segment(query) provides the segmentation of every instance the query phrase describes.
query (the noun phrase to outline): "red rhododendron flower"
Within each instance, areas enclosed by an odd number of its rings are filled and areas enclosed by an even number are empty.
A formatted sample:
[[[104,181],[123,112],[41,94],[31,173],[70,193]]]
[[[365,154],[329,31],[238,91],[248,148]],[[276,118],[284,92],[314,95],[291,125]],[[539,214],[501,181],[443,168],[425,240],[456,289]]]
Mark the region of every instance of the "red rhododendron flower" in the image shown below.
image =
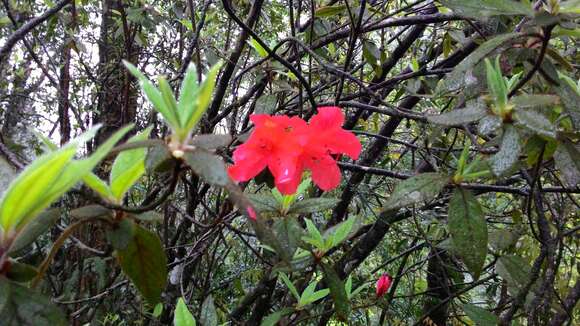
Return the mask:
[[[247,141],[236,149],[233,156],[235,164],[229,168],[229,174],[235,181],[247,181],[259,174],[267,166],[274,177],[276,186],[282,194],[291,194],[295,193],[305,169],[311,170],[313,181],[323,190],[329,190],[335,188],[340,182],[340,171],[332,154],[345,154],[353,159],[357,159],[361,151],[362,146],[354,134],[343,129],[344,116],[339,107],[321,107],[308,125],[304,120],[297,117],[260,115],[252,115],[251,120],[255,125],[255,129]]]
[[[387,274],[383,274],[378,280],[376,284],[376,296],[379,298],[386,294],[391,285],[392,281],[391,277]]]

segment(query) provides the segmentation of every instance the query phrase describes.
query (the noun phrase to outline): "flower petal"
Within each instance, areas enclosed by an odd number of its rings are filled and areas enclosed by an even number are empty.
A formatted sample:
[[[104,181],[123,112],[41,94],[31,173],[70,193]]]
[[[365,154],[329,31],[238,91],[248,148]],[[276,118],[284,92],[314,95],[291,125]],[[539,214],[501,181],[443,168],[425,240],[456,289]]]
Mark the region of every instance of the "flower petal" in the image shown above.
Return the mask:
[[[305,160],[305,164],[308,169],[312,171],[312,178],[315,184],[320,188],[325,191],[331,190],[335,188],[340,184],[341,176],[340,170],[336,162],[333,158],[326,154]]]
[[[318,113],[311,118],[310,122],[310,126],[316,129],[323,130],[333,128],[341,128],[344,122],[345,117],[342,111],[339,107],[318,107]]]
[[[247,181],[259,174],[267,165],[267,158],[264,151],[260,151],[250,144],[246,143],[238,147],[234,152],[233,156],[235,164],[227,169],[231,178],[237,181]]]

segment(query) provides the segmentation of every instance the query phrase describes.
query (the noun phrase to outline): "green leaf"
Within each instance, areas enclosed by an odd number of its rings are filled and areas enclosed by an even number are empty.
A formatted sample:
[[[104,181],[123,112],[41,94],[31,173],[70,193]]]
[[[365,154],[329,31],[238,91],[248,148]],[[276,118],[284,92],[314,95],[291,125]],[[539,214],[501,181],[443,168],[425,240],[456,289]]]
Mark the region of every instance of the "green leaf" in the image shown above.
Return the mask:
[[[197,80],[197,72],[195,66],[192,64],[190,64],[187,69],[183,80],[181,85],[180,94],[178,105],[179,116],[180,120],[180,127],[185,128],[189,119],[193,113],[195,109],[195,99],[199,92],[199,86]]]
[[[486,58],[485,60],[487,83],[488,88],[493,97],[496,105],[502,109],[506,107],[508,99],[508,93],[507,86],[502,74],[498,56],[492,65],[490,60]]]
[[[489,242],[490,246],[496,250],[500,251],[505,250],[514,245],[515,245],[519,237],[520,236],[516,233],[506,229],[499,229],[493,231],[489,233]]]
[[[98,148],[94,151],[92,155],[87,158],[80,160],[76,160],[70,163],[59,177],[57,181],[47,191],[43,199],[41,206],[45,207],[62,195],[93,170],[96,165],[106,156],[120,139],[134,126],[129,125],[118,130]]]
[[[282,308],[282,309],[275,312],[271,314],[264,318],[260,324],[260,326],[275,326],[282,317],[289,314],[293,312],[294,310],[290,308]]]
[[[380,64],[380,60],[381,54],[379,49],[376,44],[372,41],[367,39],[364,39],[362,45],[363,43],[363,56],[366,61],[373,66],[377,66]]]
[[[318,291],[315,291],[316,287],[318,283],[319,282],[315,281],[311,283],[310,283],[303,292],[300,298],[298,305],[301,307],[303,307],[307,305],[323,298],[329,294],[331,290],[327,289],[323,289]]]
[[[49,230],[58,220],[60,217],[60,209],[48,209],[37,216],[37,218],[31,221],[18,233],[11,246],[8,252],[12,255],[16,254],[27,247],[39,238],[43,234]]]
[[[433,173],[424,173],[414,176],[399,183],[395,188],[393,192],[382,209],[389,210],[393,210],[409,206],[418,203],[430,200],[435,198],[445,186],[449,180],[448,176],[437,173]]]
[[[332,248],[338,245],[348,238],[349,234],[352,234],[354,224],[355,224],[356,219],[354,216],[332,227],[325,231],[324,237],[330,240],[331,244],[330,247]]]
[[[27,288],[10,281],[3,277],[0,277],[0,318],[3,326],[63,326],[68,324],[61,310],[57,307],[47,298]]]
[[[504,132],[503,130],[502,140],[499,151],[494,156],[490,158],[490,166],[493,173],[498,177],[502,176],[510,170],[518,161],[521,150],[520,137],[514,126],[508,124],[504,126]]]
[[[159,237],[154,233],[135,224],[133,237],[125,249],[117,251],[117,258],[122,269],[135,285],[145,299],[151,304],[159,303],[161,294],[165,287],[167,276],[167,258]]]
[[[132,220],[125,218],[120,221],[120,222],[115,224],[112,229],[108,230],[106,234],[106,237],[110,244],[117,250],[125,250],[132,241],[135,233],[135,229],[136,225]]]
[[[453,252],[457,253],[465,264],[475,279],[479,278],[481,272],[484,264],[487,253],[488,237],[487,225],[480,204],[470,191],[462,189],[456,189],[454,192],[449,204],[448,219],[448,225],[452,240],[453,248]]]
[[[180,121],[180,115],[183,112],[179,112],[178,109],[177,101],[174,94],[172,89],[168,82],[164,76],[160,76],[157,78],[159,90],[164,104],[167,109],[171,111],[177,120]],[[174,132],[180,129],[180,124],[174,127]]]
[[[147,149],[143,147],[139,148],[122,151],[116,158],[111,169],[110,178],[110,188],[113,195],[119,202],[123,199],[124,194],[130,189],[145,172],[145,160],[147,153]],[[129,143],[146,140],[148,137],[153,127],[149,127],[142,132],[130,138],[127,143]]]
[[[278,273],[280,279],[281,279],[291,292],[298,301],[300,300],[300,296],[295,286],[294,285],[285,273]]]
[[[330,293],[334,303],[334,308],[336,313],[340,320],[347,321],[350,314],[351,309],[349,300],[347,294],[345,290],[345,284],[338,275],[333,267],[328,264],[324,263],[321,265],[324,272],[325,281],[328,287],[329,287]]]
[[[153,105],[156,110],[160,113],[172,129],[175,130],[179,129],[180,124],[179,119],[176,112],[166,105],[162,95],[160,91],[152,84],[146,76],[141,73],[138,68],[131,64],[130,62],[123,60],[123,62],[126,67],[140,82],[141,87],[148,99]]]
[[[554,95],[536,94],[527,94],[516,96],[510,99],[510,102],[517,108],[538,107],[549,106],[554,105],[558,103],[560,99],[559,97]]]
[[[276,236],[280,243],[287,251],[287,256],[292,257],[297,249],[304,231],[300,226],[296,218],[290,217],[279,219],[275,219],[273,227]]]
[[[102,216],[113,217],[113,211],[105,207],[95,204],[88,205],[78,208],[74,209],[70,211],[70,216],[76,219],[81,219],[101,217]]]
[[[204,134],[200,135],[197,135],[193,137],[190,143],[193,146],[202,148],[209,151],[228,146],[231,142],[233,138],[229,135],[215,134]]]
[[[487,310],[477,306],[470,304],[462,304],[462,309],[467,315],[476,325],[481,326],[495,326],[498,324],[498,320],[497,316]]]
[[[51,202],[46,202],[46,194],[62,175],[65,169],[72,159],[76,151],[76,147],[72,146],[68,146],[60,150],[48,153],[38,158],[23,171],[10,185],[0,200],[0,225],[5,232],[32,218],[48,206]]]
[[[148,211],[143,213],[132,215],[132,217],[138,220],[145,222],[152,222],[159,223],[163,221],[165,217],[161,214],[155,211]]]
[[[315,10],[315,17],[326,17],[338,15],[347,9],[346,5],[336,5],[334,6],[324,6],[320,7]]]
[[[98,193],[103,199],[110,201],[114,201],[114,196],[109,187],[106,183],[93,173],[89,173],[83,178],[83,182],[90,188],[94,191]]]
[[[504,15],[508,16],[521,15],[533,17],[534,12],[530,5],[524,3],[511,0],[440,0],[441,3],[455,12],[464,15],[474,18],[479,19],[484,17]]]
[[[580,183],[580,151],[577,146],[572,143],[568,141],[563,141],[558,147],[554,155],[556,166],[559,169],[563,176],[562,180],[567,184],[572,187],[577,187]]]
[[[520,289],[524,287],[528,282],[530,278],[530,274],[531,267],[522,257],[514,255],[507,255],[499,258],[496,264],[496,271],[500,277],[502,277],[508,284],[508,290],[511,295],[517,295]]]
[[[188,111],[187,122],[183,129],[188,133],[191,133],[194,128],[198,123],[205,112],[207,111],[211,98],[217,79],[217,75],[221,67],[221,63],[218,63],[209,70],[205,79],[201,85],[198,93],[194,102],[195,103],[186,103],[182,105],[193,105],[193,109]]]
[[[191,152],[186,152],[184,159],[188,166],[199,176],[205,181],[211,184],[219,186],[226,186],[230,181],[225,164],[221,158],[207,151],[198,148]]]
[[[172,166],[174,162],[172,155],[169,150],[165,144],[162,145],[154,146],[149,149],[145,159],[145,168],[148,173],[168,171]]]
[[[325,243],[324,239],[314,223],[309,219],[305,219],[305,221],[308,233],[308,236],[302,238],[302,240],[306,242],[311,244],[320,250],[326,251]]]
[[[260,213],[275,212],[279,213],[281,208],[278,202],[274,197],[270,195],[256,194],[248,194],[247,197],[251,200],[252,204],[256,210]]]
[[[301,201],[295,202],[290,208],[288,214],[307,214],[321,212],[331,208],[335,206],[340,200],[336,198],[309,198]]]
[[[580,108],[577,103],[580,103],[580,91],[572,85],[566,81],[568,77],[564,75],[560,75],[560,86],[554,88],[557,94],[558,94],[564,107],[566,111],[570,116],[576,129],[580,128]]]
[[[174,326],[196,326],[196,322],[193,316],[187,307],[185,303],[183,298],[179,298],[174,312]]]
[[[38,270],[33,266],[15,261],[10,259],[10,266],[9,270],[6,274],[7,278],[13,281],[18,282],[27,282],[33,279],[38,274]]]
[[[508,34],[502,34],[490,39],[483,43],[474,51],[457,65],[454,69],[445,79],[445,84],[449,90],[453,91],[459,89],[465,85],[465,82],[468,75],[468,71],[470,70],[493,51],[505,44],[512,41],[521,36],[517,33],[510,33]]]
[[[450,126],[461,125],[477,121],[487,115],[487,109],[483,101],[477,100],[479,101],[469,101],[464,108],[451,111],[442,114],[430,116],[427,117],[428,121],[437,124],[446,126]]]
[[[261,58],[264,58],[268,57],[268,53],[264,47],[257,41],[253,38],[250,39],[250,44],[256,51]]]
[[[206,326],[218,326],[218,321],[216,309],[214,303],[213,297],[209,294],[202,303],[200,321],[201,325]]]
[[[156,304],[152,313],[152,316],[155,318],[159,318],[163,312],[163,304],[161,303],[157,303],[159,304]]]
[[[548,118],[541,114],[536,111],[529,109],[519,109],[515,111],[515,117],[519,125],[521,125],[533,133],[542,136],[554,139],[556,138],[556,128]]]

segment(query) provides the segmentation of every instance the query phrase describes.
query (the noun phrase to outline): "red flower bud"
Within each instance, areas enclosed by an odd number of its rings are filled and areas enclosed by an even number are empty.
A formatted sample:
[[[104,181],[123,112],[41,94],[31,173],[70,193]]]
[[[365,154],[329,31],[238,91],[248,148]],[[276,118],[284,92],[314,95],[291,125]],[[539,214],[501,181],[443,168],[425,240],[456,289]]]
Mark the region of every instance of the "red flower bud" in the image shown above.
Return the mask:
[[[376,284],[376,294],[377,298],[379,298],[383,296],[388,290],[389,289],[392,282],[392,278],[387,274],[383,274],[378,280]]]

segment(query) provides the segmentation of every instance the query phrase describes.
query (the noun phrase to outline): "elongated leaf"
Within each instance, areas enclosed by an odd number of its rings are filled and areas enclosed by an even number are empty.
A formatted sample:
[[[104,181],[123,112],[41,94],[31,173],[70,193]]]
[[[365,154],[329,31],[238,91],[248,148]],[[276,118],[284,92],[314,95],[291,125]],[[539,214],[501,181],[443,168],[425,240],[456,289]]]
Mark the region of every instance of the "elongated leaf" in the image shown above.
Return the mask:
[[[478,19],[484,17],[504,15],[510,16],[517,15],[533,16],[534,12],[529,4],[524,3],[511,0],[441,0],[442,4],[458,13]]]
[[[9,250],[12,255],[19,253],[20,250],[24,249],[37,240],[40,236],[46,232],[57,222],[60,217],[61,209],[49,209],[38,215],[38,217],[30,222],[19,232]]]
[[[187,124],[189,118],[192,114],[195,107],[193,104],[197,95],[198,95],[199,89],[197,79],[197,72],[195,67],[192,63],[188,67],[185,75],[181,85],[180,94],[178,105],[180,124],[181,128],[185,128]]]
[[[62,312],[47,298],[27,288],[12,282],[3,277],[0,277],[0,321],[3,326],[63,326],[68,324]]]
[[[201,325],[206,326],[218,326],[218,321],[216,309],[214,303],[213,297],[210,295],[208,295],[202,304],[201,311],[200,321]]]
[[[496,315],[487,310],[477,306],[470,304],[462,304],[462,308],[468,316],[476,325],[481,326],[496,326],[498,323],[498,319]]]
[[[187,122],[184,129],[187,133],[191,133],[194,128],[198,123],[205,112],[207,111],[216,82],[218,73],[222,63],[218,63],[211,68],[202,84],[201,85],[195,101],[193,104],[193,110],[186,112],[192,112],[188,116],[186,120]]]
[[[18,282],[27,282],[33,279],[38,274],[38,270],[33,266],[19,262],[14,260],[10,260],[10,268],[6,275],[7,278],[13,281]]]
[[[553,105],[559,103],[559,97],[554,95],[534,94],[527,94],[523,95],[516,96],[510,99],[510,102],[518,108],[535,107],[540,107]]]
[[[68,147],[61,150],[45,154],[36,160],[30,165],[12,182],[0,201],[0,224],[4,231],[16,227],[26,219],[30,219],[48,206],[50,202],[46,203],[46,193],[61,176],[66,167],[73,158],[76,151],[76,147]]]
[[[193,316],[189,310],[188,310],[187,306],[184,301],[183,298],[179,298],[174,312],[174,326],[196,326],[196,322]]]
[[[348,238],[349,234],[353,233],[353,228],[356,221],[356,217],[350,217],[350,218],[332,227],[325,231],[324,237],[330,240],[330,248],[334,247],[338,245]]]
[[[580,128],[580,108],[578,104],[580,101],[580,92],[577,88],[573,87],[572,83],[567,83],[564,75],[560,80],[560,86],[556,87],[555,89],[557,93],[560,97],[562,103],[567,112],[570,116],[576,129]]]
[[[94,191],[98,193],[102,198],[106,200],[113,201],[114,199],[113,193],[107,184],[97,176],[93,173],[89,173],[83,178],[83,182],[90,188]]]
[[[490,158],[490,164],[492,172],[497,176],[502,176],[510,170],[518,161],[521,150],[520,137],[516,129],[511,125],[505,125],[500,149],[494,156]]]
[[[117,258],[124,272],[132,281],[145,299],[151,304],[155,304],[159,302],[161,297],[161,293],[165,288],[167,276],[167,259],[159,237],[154,233],[136,224],[134,227],[134,236],[124,250],[117,250]]]
[[[345,285],[336,272],[332,266],[324,263],[322,266],[324,273],[325,281],[329,288],[331,296],[334,302],[334,308],[336,313],[340,320],[347,321],[350,314],[351,309],[349,300],[347,294],[345,290]]]
[[[178,117],[176,112],[166,105],[161,93],[150,81],[139,69],[127,61],[122,61],[126,67],[140,82],[141,87],[148,99],[153,105],[156,110],[160,113],[172,129],[176,129],[180,126]]]
[[[300,296],[296,288],[287,275],[283,273],[278,273],[279,277],[284,283],[288,288],[297,300],[300,300]]]
[[[487,110],[485,104],[481,101],[471,101],[464,108],[455,110],[441,114],[437,115],[429,116],[427,118],[430,122],[446,126],[462,125],[468,123],[477,121],[487,115]]]
[[[503,78],[499,61],[499,57],[496,57],[496,60],[492,63],[489,59],[485,59],[486,73],[487,80],[487,84],[489,91],[493,96],[495,102],[499,107],[504,108],[507,103],[507,97],[508,93],[507,86]]]
[[[296,202],[291,206],[289,210],[289,214],[308,214],[312,213],[321,212],[331,208],[335,206],[340,200],[336,198],[310,198],[300,201]]]
[[[174,326],[196,326],[196,322],[193,316],[189,310],[188,310],[187,306],[184,301],[183,298],[179,298],[174,312]]]
[[[530,131],[538,135],[554,139],[556,136],[556,128],[548,118],[541,114],[533,110],[529,109],[520,109],[515,112],[516,119],[519,124],[523,126]]]
[[[303,236],[303,240],[313,245],[319,249],[321,250],[325,250],[325,242],[323,237],[314,223],[309,219],[305,219],[305,221],[308,233],[308,236],[304,237]]]
[[[120,203],[124,195],[145,172],[145,160],[147,153],[147,148],[141,148],[133,149],[121,152],[116,158],[113,164],[110,175],[110,188],[113,195]],[[140,141],[147,139],[153,127],[150,127],[129,139],[128,143]]]
[[[322,6],[315,10],[315,17],[327,17],[336,15],[341,13],[347,9],[346,5],[336,5],[334,6]]]
[[[469,191],[457,188],[454,192],[449,204],[448,219],[448,225],[452,240],[453,247],[453,251],[458,254],[476,280],[479,276],[483,267],[487,253],[488,235],[487,226],[482,209],[478,201]]]
[[[282,308],[282,309],[275,312],[271,314],[264,318],[260,324],[260,326],[275,326],[282,317],[293,312],[293,309],[289,308]]]
[[[197,135],[193,137],[191,141],[191,145],[205,149],[209,151],[228,146],[231,142],[233,138],[229,135],[213,134],[205,134],[201,135]]]
[[[383,208],[391,210],[402,208],[418,203],[434,199],[440,192],[448,182],[449,178],[447,176],[437,173],[422,173],[401,182],[396,186],[393,192],[385,204]]]
[[[563,141],[558,147],[554,156],[556,165],[563,175],[563,181],[570,186],[574,187],[580,185],[580,151],[577,146],[568,141]]]
[[[39,207],[46,207],[53,201],[57,199],[93,170],[96,165],[106,156],[120,139],[134,126],[129,125],[120,129],[111,136],[89,157],[81,160],[71,162],[66,168],[55,183],[48,190],[45,194]]]
[[[247,197],[251,200],[252,204],[256,210],[260,213],[276,212],[279,213],[281,209],[279,204],[272,195],[252,194],[248,194]]]
[[[225,164],[221,158],[207,151],[201,149],[197,149],[192,152],[187,152],[184,157],[185,161],[196,174],[203,178],[207,182],[219,186],[226,186],[230,181]]]
[[[511,295],[517,295],[520,290],[530,281],[530,273],[531,267],[522,257],[514,255],[507,255],[499,258],[496,264],[496,271],[500,277],[502,277],[508,284],[508,290]],[[531,290],[534,290],[533,286]]]
[[[92,204],[94,205],[89,205],[77,208],[70,211],[70,216],[77,219],[93,218],[103,216],[113,217],[113,211],[107,208],[96,204]]]
[[[518,33],[510,33],[508,34],[502,34],[488,40],[482,44],[473,52],[457,65],[451,73],[445,78],[445,84],[449,90],[453,91],[461,88],[465,85],[466,79],[469,75],[467,72],[480,62],[493,51],[500,47],[506,43],[510,43],[520,36]]]
[[[268,56],[268,53],[264,47],[257,41],[253,38],[250,39],[250,44],[256,51],[260,57],[265,58]]]
[[[296,218],[290,217],[285,217],[287,218],[278,219],[274,222],[273,229],[277,238],[285,250],[287,250],[287,256],[292,257],[297,249],[304,231],[300,226]]]

